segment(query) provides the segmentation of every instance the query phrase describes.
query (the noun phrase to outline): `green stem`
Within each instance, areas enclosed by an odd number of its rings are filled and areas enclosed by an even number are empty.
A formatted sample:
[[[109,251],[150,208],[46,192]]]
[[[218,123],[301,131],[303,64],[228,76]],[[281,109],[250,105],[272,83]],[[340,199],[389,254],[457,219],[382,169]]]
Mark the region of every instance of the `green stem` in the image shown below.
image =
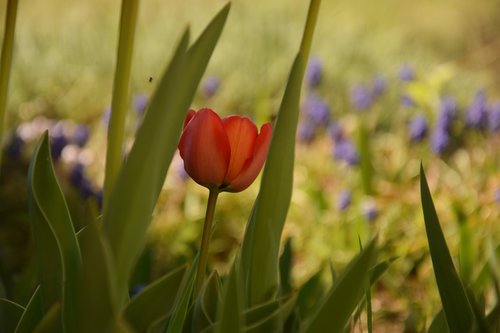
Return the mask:
[[[306,23],[304,30],[300,47],[300,51],[302,52],[303,58],[305,60],[304,65],[304,69],[307,62],[309,56],[315,27],[318,15],[321,0],[311,0],[308,11]]]
[[[7,7],[4,30],[3,42],[0,63],[0,148],[2,147],[2,141],[4,128],[4,124],[6,116],[7,97],[12,61],[14,38],[15,27],[17,14],[18,0],[7,0]],[[0,166],[2,161],[2,150],[0,149]]]
[[[216,203],[219,192],[216,190],[210,190],[209,195],[203,229],[201,245],[196,278],[194,294],[196,298],[203,285],[205,276],[208,257],[208,252],[213,220]]]
[[[139,0],[122,0],[119,37],[116,68],[114,80],[111,110],[108,132],[108,137],[104,189],[104,207],[107,207],[108,200],[117,178],[122,164],[123,156],[123,146],[126,115],[128,107],[130,81],[136,23],[137,21]]]

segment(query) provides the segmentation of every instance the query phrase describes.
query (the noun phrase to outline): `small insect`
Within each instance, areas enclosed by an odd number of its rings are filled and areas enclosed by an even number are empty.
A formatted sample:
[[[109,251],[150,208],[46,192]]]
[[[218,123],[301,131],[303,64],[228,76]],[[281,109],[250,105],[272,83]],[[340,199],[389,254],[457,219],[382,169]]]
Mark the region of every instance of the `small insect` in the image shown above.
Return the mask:
[[[153,77],[149,77],[149,82],[151,83],[153,81]]]

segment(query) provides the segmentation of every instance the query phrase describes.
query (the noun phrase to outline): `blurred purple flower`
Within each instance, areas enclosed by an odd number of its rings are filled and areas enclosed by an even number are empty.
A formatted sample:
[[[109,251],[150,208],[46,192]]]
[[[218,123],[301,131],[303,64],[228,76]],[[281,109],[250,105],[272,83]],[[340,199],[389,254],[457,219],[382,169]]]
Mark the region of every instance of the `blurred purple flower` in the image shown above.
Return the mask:
[[[436,126],[447,132],[451,131],[452,124],[456,117],[457,113],[457,107],[456,102],[454,98],[449,96],[441,99],[439,107],[439,112],[437,121]]]
[[[149,100],[148,96],[144,93],[140,93],[140,94],[135,95],[133,101],[134,108],[137,113],[137,114],[142,115],[145,111],[148,104],[148,100]]]
[[[419,115],[414,118],[411,121],[409,125],[409,129],[410,133],[409,134],[411,142],[419,142],[425,138],[427,134],[428,130],[428,126],[426,117],[423,115]]]
[[[496,132],[500,132],[500,102],[496,102],[490,107],[489,118],[488,123],[489,121],[489,127],[491,131]]]
[[[323,74],[323,66],[321,60],[317,57],[311,57],[308,64],[306,74],[305,73],[306,78],[306,82],[309,87],[310,88],[314,88],[318,86],[321,82]]]
[[[90,135],[90,131],[87,125],[78,125],[75,129],[73,136],[73,142],[80,147],[83,147],[87,142]]]
[[[387,82],[385,77],[379,74],[380,75],[376,75],[373,79],[373,88],[372,93],[374,98],[377,98],[381,96],[386,90],[387,86]]]
[[[495,201],[499,204],[500,204],[500,189],[498,189],[494,192],[493,196]]]
[[[399,77],[401,81],[408,82],[413,81],[415,78],[415,73],[413,69],[410,65],[406,64],[403,64],[400,69],[399,73]]]
[[[353,143],[345,138],[336,142],[334,148],[334,158],[337,160],[346,162],[349,166],[354,166],[359,164],[359,155]]]
[[[109,127],[110,120],[111,114],[111,106],[107,106],[104,110],[104,112],[102,116],[102,121],[106,128],[107,130]]]
[[[338,202],[338,207],[339,211],[344,211],[350,206],[352,198],[352,195],[350,191],[348,190],[342,190],[339,194],[337,204]]]
[[[342,128],[338,123],[334,123],[332,124],[331,124],[329,129],[330,135],[333,141],[336,142],[337,142],[343,139],[344,137]]]
[[[330,109],[328,105],[324,100],[319,97],[315,95],[310,95],[306,100],[303,107],[307,118],[313,125],[318,126],[328,126],[330,119]]]
[[[52,158],[55,161],[59,160],[59,159],[64,148],[67,146],[69,142],[66,136],[63,132],[63,131],[56,130],[51,134],[50,141],[50,146],[51,150]]]
[[[365,85],[361,84],[357,84],[350,88],[351,105],[359,111],[363,111],[370,108],[373,102],[373,97],[370,91],[366,87]]]
[[[17,159],[21,157],[23,147],[25,146],[25,142],[20,136],[17,131],[13,131],[12,135],[9,142],[8,143],[6,149],[6,153],[8,157],[13,159]]]
[[[406,94],[405,94],[401,96],[400,100],[402,105],[408,107],[412,107],[416,105],[416,104],[412,97]]]
[[[311,143],[314,139],[316,132],[317,127],[312,123],[306,120],[307,121],[302,121],[299,125],[298,131],[297,135],[300,142],[308,144]]]
[[[450,137],[448,131],[440,127],[436,127],[432,135],[431,140],[431,146],[432,150],[434,153],[439,155],[445,152],[448,147],[450,143]]]
[[[378,215],[378,211],[375,202],[370,200],[371,201],[368,201],[364,202],[362,208],[363,214],[368,221],[370,222],[374,221],[377,217]]]
[[[213,97],[218,91],[220,87],[220,80],[218,77],[214,76],[207,76],[209,77],[205,78],[202,84],[202,91],[204,95],[208,98]]]
[[[486,101],[486,95],[484,90],[477,90],[474,100],[467,111],[466,119],[466,123],[469,127],[481,130],[487,129],[488,125],[488,111]]]

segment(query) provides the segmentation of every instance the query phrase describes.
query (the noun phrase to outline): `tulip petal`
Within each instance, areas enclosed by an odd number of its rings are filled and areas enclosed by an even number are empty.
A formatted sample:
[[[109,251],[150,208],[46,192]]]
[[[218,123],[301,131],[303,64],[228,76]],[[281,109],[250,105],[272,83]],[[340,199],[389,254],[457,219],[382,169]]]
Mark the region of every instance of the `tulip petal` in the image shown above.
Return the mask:
[[[185,129],[187,125],[190,121],[195,115],[196,113],[196,111],[192,109],[191,108],[188,112],[188,113],[184,122],[183,129]]]
[[[234,179],[226,190],[226,191],[235,192],[243,191],[245,189],[253,182],[259,173],[266,159],[270,144],[272,133],[272,128],[270,123],[265,123],[267,124],[262,125],[260,132],[257,138],[254,151],[253,158],[247,162],[245,166],[239,175]]]
[[[255,144],[258,134],[257,128],[251,120],[245,117],[235,116],[230,116],[222,119],[226,133],[228,137],[231,149],[231,156],[229,166],[225,177],[224,184],[230,184],[238,176],[248,161],[248,160],[253,158],[255,148]]]
[[[184,161],[184,167],[187,173],[199,184],[209,188],[218,187],[222,185],[229,165],[231,152],[229,141],[224,128],[222,121],[218,115],[210,109],[204,108],[195,113],[188,122],[182,134],[179,144],[180,155]]]

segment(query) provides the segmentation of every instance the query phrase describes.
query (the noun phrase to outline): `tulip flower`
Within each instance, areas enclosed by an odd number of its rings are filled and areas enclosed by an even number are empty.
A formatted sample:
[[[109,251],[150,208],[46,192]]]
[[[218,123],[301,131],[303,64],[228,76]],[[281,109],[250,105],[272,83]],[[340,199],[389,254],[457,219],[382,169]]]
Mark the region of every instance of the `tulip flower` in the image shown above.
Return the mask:
[[[204,108],[197,111],[189,110],[178,146],[185,170],[197,183],[210,189],[202,235],[194,293],[196,295],[201,291],[204,282],[208,257],[208,249],[213,220],[214,212],[218,194],[222,191],[233,192],[239,192],[244,190],[255,180],[265,161],[269,148],[272,132],[271,123],[262,124],[259,134],[255,124],[249,118],[237,116],[231,116],[221,119],[212,109]]]
[[[270,123],[263,124],[259,133],[254,123],[246,117],[232,116],[221,119],[212,109],[204,108],[197,112],[190,110],[186,118],[182,135],[179,144],[179,148],[186,172],[199,184],[212,190],[234,192],[240,192],[247,188],[255,179],[263,166],[269,148],[272,130]]]

